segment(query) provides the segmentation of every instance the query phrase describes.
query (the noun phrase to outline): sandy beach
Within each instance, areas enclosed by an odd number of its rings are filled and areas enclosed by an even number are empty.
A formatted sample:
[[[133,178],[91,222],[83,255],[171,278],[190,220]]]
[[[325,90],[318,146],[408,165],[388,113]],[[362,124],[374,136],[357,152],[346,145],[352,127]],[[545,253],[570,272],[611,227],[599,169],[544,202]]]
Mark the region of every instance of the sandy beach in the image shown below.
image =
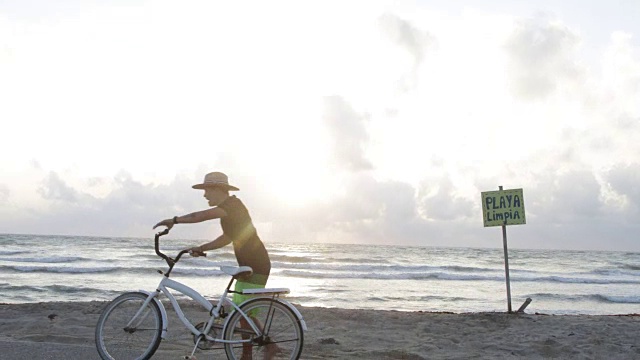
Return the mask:
[[[309,328],[305,335],[302,359],[495,359],[518,358],[543,359],[551,358],[600,359],[640,359],[640,318],[639,314],[610,316],[480,313],[454,314],[450,313],[336,309],[312,307],[299,307]],[[94,344],[94,330],[97,319],[106,302],[54,302],[33,304],[0,304],[0,359],[99,359]],[[168,338],[164,339],[154,359],[178,359],[190,351],[192,340],[177,318],[170,313]],[[198,359],[226,358],[222,349],[198,353]],[[189,303],[184,303],[183,308],[189,315],[196,318],[207,316]]]

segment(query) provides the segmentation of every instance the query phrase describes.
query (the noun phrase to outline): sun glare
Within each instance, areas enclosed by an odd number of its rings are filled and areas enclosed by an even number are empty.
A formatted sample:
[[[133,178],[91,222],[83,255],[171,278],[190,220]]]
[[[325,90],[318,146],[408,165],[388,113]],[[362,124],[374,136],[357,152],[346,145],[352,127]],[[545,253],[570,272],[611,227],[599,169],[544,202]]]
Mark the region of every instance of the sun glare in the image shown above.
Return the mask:
[[[326,169],[326,154],[324,148],[313,141],[300,139],[292,148],[284,151],[277,151],[281,156],[277,156],[270,161],[266,161],[259,165],[265,174],[265,185],[270,193],[283,194],[277,199],[294,207],[299,207],[321,198],[328,185]]]
[[[260,114],[256,113],[254,118],[262,117],[268,119],[253,128],[251,132],[245,132],[243,136],[246,143],[250,143],[252,147],[241,147],[237,148],[242,163],[246,163],[253,173],[260,174],[260,191],[271,197],[276,197],[278,201],[297,208],[323,197],[328,181],[328,162],[330,151],[330,143],[322,122],[319,101],[313,101],[308,97],[298,95],[294,102],[296,105],[283,109],[264,112]],[[283,89],[274,89],[274,99],[279,95],[278,91]]]

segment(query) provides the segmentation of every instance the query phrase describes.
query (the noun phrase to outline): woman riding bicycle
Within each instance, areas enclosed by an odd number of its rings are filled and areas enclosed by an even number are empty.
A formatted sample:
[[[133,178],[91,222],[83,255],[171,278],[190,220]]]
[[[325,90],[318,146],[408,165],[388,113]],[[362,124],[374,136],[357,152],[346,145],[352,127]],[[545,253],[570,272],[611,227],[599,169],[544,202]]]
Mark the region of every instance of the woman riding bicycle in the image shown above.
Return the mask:
[[[270,272],[271,265],[269,255],[254,226],[247,209],[240,199],[235,196],[230,196],[228,191],[239,191],[237,187],[229,185],[227,175],[220,172],[213,172],[205,175],[203,183],[191,186],[195,189],[201,189],[205,191],[204,196],[212,208],[163,220],[156,224],[153,228],[164,226],[171,228],[176,224],[197,223],[218,218],[224,233],[212,241],[190,249],[193,256],[197,256],[205,251],[217,249],[232,243],[239,266],[250,266],[253,270],[253,274],[239,279],[235,285],[235,291],[240,293],[244,289],[265,288]],[[234,293],[232,301],[238,305],[248,299],[246,295]]]
[[[212,241],[190,249],[192,256],[198,256],[206,251],[220,248],[232,243],[239,266],[248,266],[252,268],[253,274],[237,279],[233,296],[233,302],[238,305],[248,299],[247,295],[239,294],[245,289],[265,288],[270,273],[271,265],[269,255],[254,226],[247,209],[240,199],[235,196],[230,196],[228,191],[239,191],[237,187],[229,185],[227,175],[220,172],[212,172],[205,175],[203,183],[191,186],[195,189],[205,190],[204,196],[212,208],[163,220],[156,224],[153,228],[164,226],[171,228],[176,224],[189,223],[197,223],[218,218],[224,233]],[[251,352],[249,344],[243,344],[243,353]],[[275,346],[268,346],[269,355],[278,348]],[[241,327],[248,328],[248,324],[245,320],[241,320]]]

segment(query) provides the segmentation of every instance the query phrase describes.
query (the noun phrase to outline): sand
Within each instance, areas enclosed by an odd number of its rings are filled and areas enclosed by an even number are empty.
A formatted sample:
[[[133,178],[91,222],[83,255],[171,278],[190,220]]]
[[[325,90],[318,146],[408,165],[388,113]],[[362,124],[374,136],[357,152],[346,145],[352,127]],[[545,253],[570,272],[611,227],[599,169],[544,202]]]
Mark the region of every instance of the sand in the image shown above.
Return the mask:
[[[640,359],[640,318],[639,314],[608,316],[484,313],[468,313],[458,314],[446,313],[335,309],[299,306],[308,326],[301,359],[504,359],[519,358],[542,359]],[[106,302],[55,302],[32,304],[0,304],[0,359],[99,359],[94,344],[94,328],[99,315]],[[168,338],[164,339],[154,359],[178,359],[191,351],[192,338],[176,317],[171,315]],[[197,353],[197,359],[225,359],[224,349]],[[207,317],[190,303],[184,303],[184,309],[192,318]]]

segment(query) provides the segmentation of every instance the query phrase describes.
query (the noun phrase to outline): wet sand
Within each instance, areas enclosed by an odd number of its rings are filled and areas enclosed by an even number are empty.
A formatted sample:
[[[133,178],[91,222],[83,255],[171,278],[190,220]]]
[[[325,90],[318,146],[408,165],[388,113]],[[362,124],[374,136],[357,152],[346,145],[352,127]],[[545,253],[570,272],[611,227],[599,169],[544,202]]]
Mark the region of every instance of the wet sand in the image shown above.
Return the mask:
[[[556,358],[563,359],[640,359],[640,318],[639,314],[607,316],[486,313],[451,313],[337,309],[298,306],[308,326],[301,359],[500,359],[517,358],[540,359]],[[106,302],[56,302],[32,304],[0,304],[0,359],[99,359],[94,343],[94,333],[97,320]],[[190,353],[193,344],[191,335],[170,311],[168,337],[163,340],[154,359],[177,359]],[[190,303],[182,303],[186,314],[195,319],[205,319],[206,314]],[[197,353],[197,359],[225,358],[224,349]]]

